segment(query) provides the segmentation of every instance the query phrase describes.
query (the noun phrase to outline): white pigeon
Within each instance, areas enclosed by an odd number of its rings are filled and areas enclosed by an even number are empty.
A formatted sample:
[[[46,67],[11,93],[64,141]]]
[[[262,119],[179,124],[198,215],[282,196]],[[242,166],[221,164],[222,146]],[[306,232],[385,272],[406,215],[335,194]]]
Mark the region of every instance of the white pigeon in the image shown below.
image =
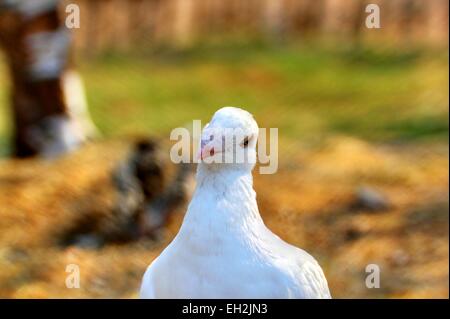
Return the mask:
[[[256,200],[256,194],[253,188],[252,171],[255,162],[249,159],[256,158],[256,146],[258,134],[258,126],[250,113],[236,107],[224,107],[215,113],[212,120],[202,132],[200,154],[202,161],[198,164],[196,189],[178,234],[165,250],[149,266],[144,276],[140,293],[141,298],[185,299],[212,298],[240,299],[247,298],[331,298],[327,282],[322,270],[314,258],[306,252],[283,241],[266,227],[260,215]],[[243,150],[247,156],[245,162],[218,163],[217,159],[225,155],[234,155],[238,150]],[[229,138],[230,128],[239,130],[245,135],[235,134],[232,145],[219,142]]]

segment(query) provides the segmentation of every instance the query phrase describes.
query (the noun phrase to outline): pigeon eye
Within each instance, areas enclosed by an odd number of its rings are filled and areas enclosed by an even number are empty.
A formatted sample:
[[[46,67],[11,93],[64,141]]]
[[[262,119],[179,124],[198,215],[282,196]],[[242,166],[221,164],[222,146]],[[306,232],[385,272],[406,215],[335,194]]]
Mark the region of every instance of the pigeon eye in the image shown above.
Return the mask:
[[[246,136],[242,143],[242,145],[245,149],[248,145],[249,143],[249,138],[247,137]]]

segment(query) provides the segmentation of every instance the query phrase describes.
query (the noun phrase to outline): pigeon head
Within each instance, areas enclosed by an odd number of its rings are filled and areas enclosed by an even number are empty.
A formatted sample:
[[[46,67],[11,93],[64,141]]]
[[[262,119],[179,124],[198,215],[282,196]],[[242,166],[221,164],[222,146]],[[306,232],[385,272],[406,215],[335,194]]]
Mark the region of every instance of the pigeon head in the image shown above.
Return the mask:
[[[202,132],[198,156],[202,163],[215,167],[219,166],[248,167],[253,168],[256,161],[256,147],[258,136],[258,126],[252,115],[248,112],[239,108],[233,107],[225,107],[220,109],[216,112],[211,120],[205,127]]]

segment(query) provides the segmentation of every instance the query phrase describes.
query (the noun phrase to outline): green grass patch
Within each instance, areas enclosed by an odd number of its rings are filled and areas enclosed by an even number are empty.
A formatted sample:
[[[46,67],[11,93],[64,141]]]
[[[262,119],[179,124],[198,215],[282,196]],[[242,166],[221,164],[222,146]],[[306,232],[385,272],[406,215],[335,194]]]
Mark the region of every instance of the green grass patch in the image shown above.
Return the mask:
[[[90,60],[83,60],[80,67],[87,89],[90,110],[97,125],[106,136],[122,135],[136,132],[165,135],[172,129],[198,119],[207,121],[215,110],[226,105],[240,106],[254,113],[261,127],[278,127],[281,135],[288,139],[303,140],[337,134],[346,134],[373,141],[383,142],[398,141],[413,142],[418,139],[448,140],[448,52],[419,49],[395,49],[360,47],[327,47],[315,45],[289,46],[270,46],[262,43],[242,44],[202,45],[186,50],[159,49],[138,51],[132,54],[121,54],[109,53]],[[0,88],[0,143],[4,144],[10,128],[5,120],[6,95],[3,84]],[[0,80],[5,81],[2,73]]]

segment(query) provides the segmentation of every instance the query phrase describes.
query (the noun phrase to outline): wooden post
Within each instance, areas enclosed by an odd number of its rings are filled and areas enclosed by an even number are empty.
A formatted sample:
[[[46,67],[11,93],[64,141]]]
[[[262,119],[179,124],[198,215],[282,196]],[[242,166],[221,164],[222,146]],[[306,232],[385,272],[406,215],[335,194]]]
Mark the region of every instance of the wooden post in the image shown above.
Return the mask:
[[[69,58],[70,34],[64,26],[64,21],[59,14],[56,1],[25,0],[4,8],[0,12],[0,44],[6,54],[12,85],[11,102],[13,118],[13,152],[15,156],[24,157],[35,155],[54,156],[71,150],[77,147],[86,137],[79,126],[75,125],[75,119],[71,118],[71,106],[84,108],[83,103],[76,102],[66,90],[71,83],[77,87],[76,91],[81,92],[79,82],[73,72],[67,83],[66,72],[70,66]],[[78,114],[82,113],[87,110],[73,110]]]

